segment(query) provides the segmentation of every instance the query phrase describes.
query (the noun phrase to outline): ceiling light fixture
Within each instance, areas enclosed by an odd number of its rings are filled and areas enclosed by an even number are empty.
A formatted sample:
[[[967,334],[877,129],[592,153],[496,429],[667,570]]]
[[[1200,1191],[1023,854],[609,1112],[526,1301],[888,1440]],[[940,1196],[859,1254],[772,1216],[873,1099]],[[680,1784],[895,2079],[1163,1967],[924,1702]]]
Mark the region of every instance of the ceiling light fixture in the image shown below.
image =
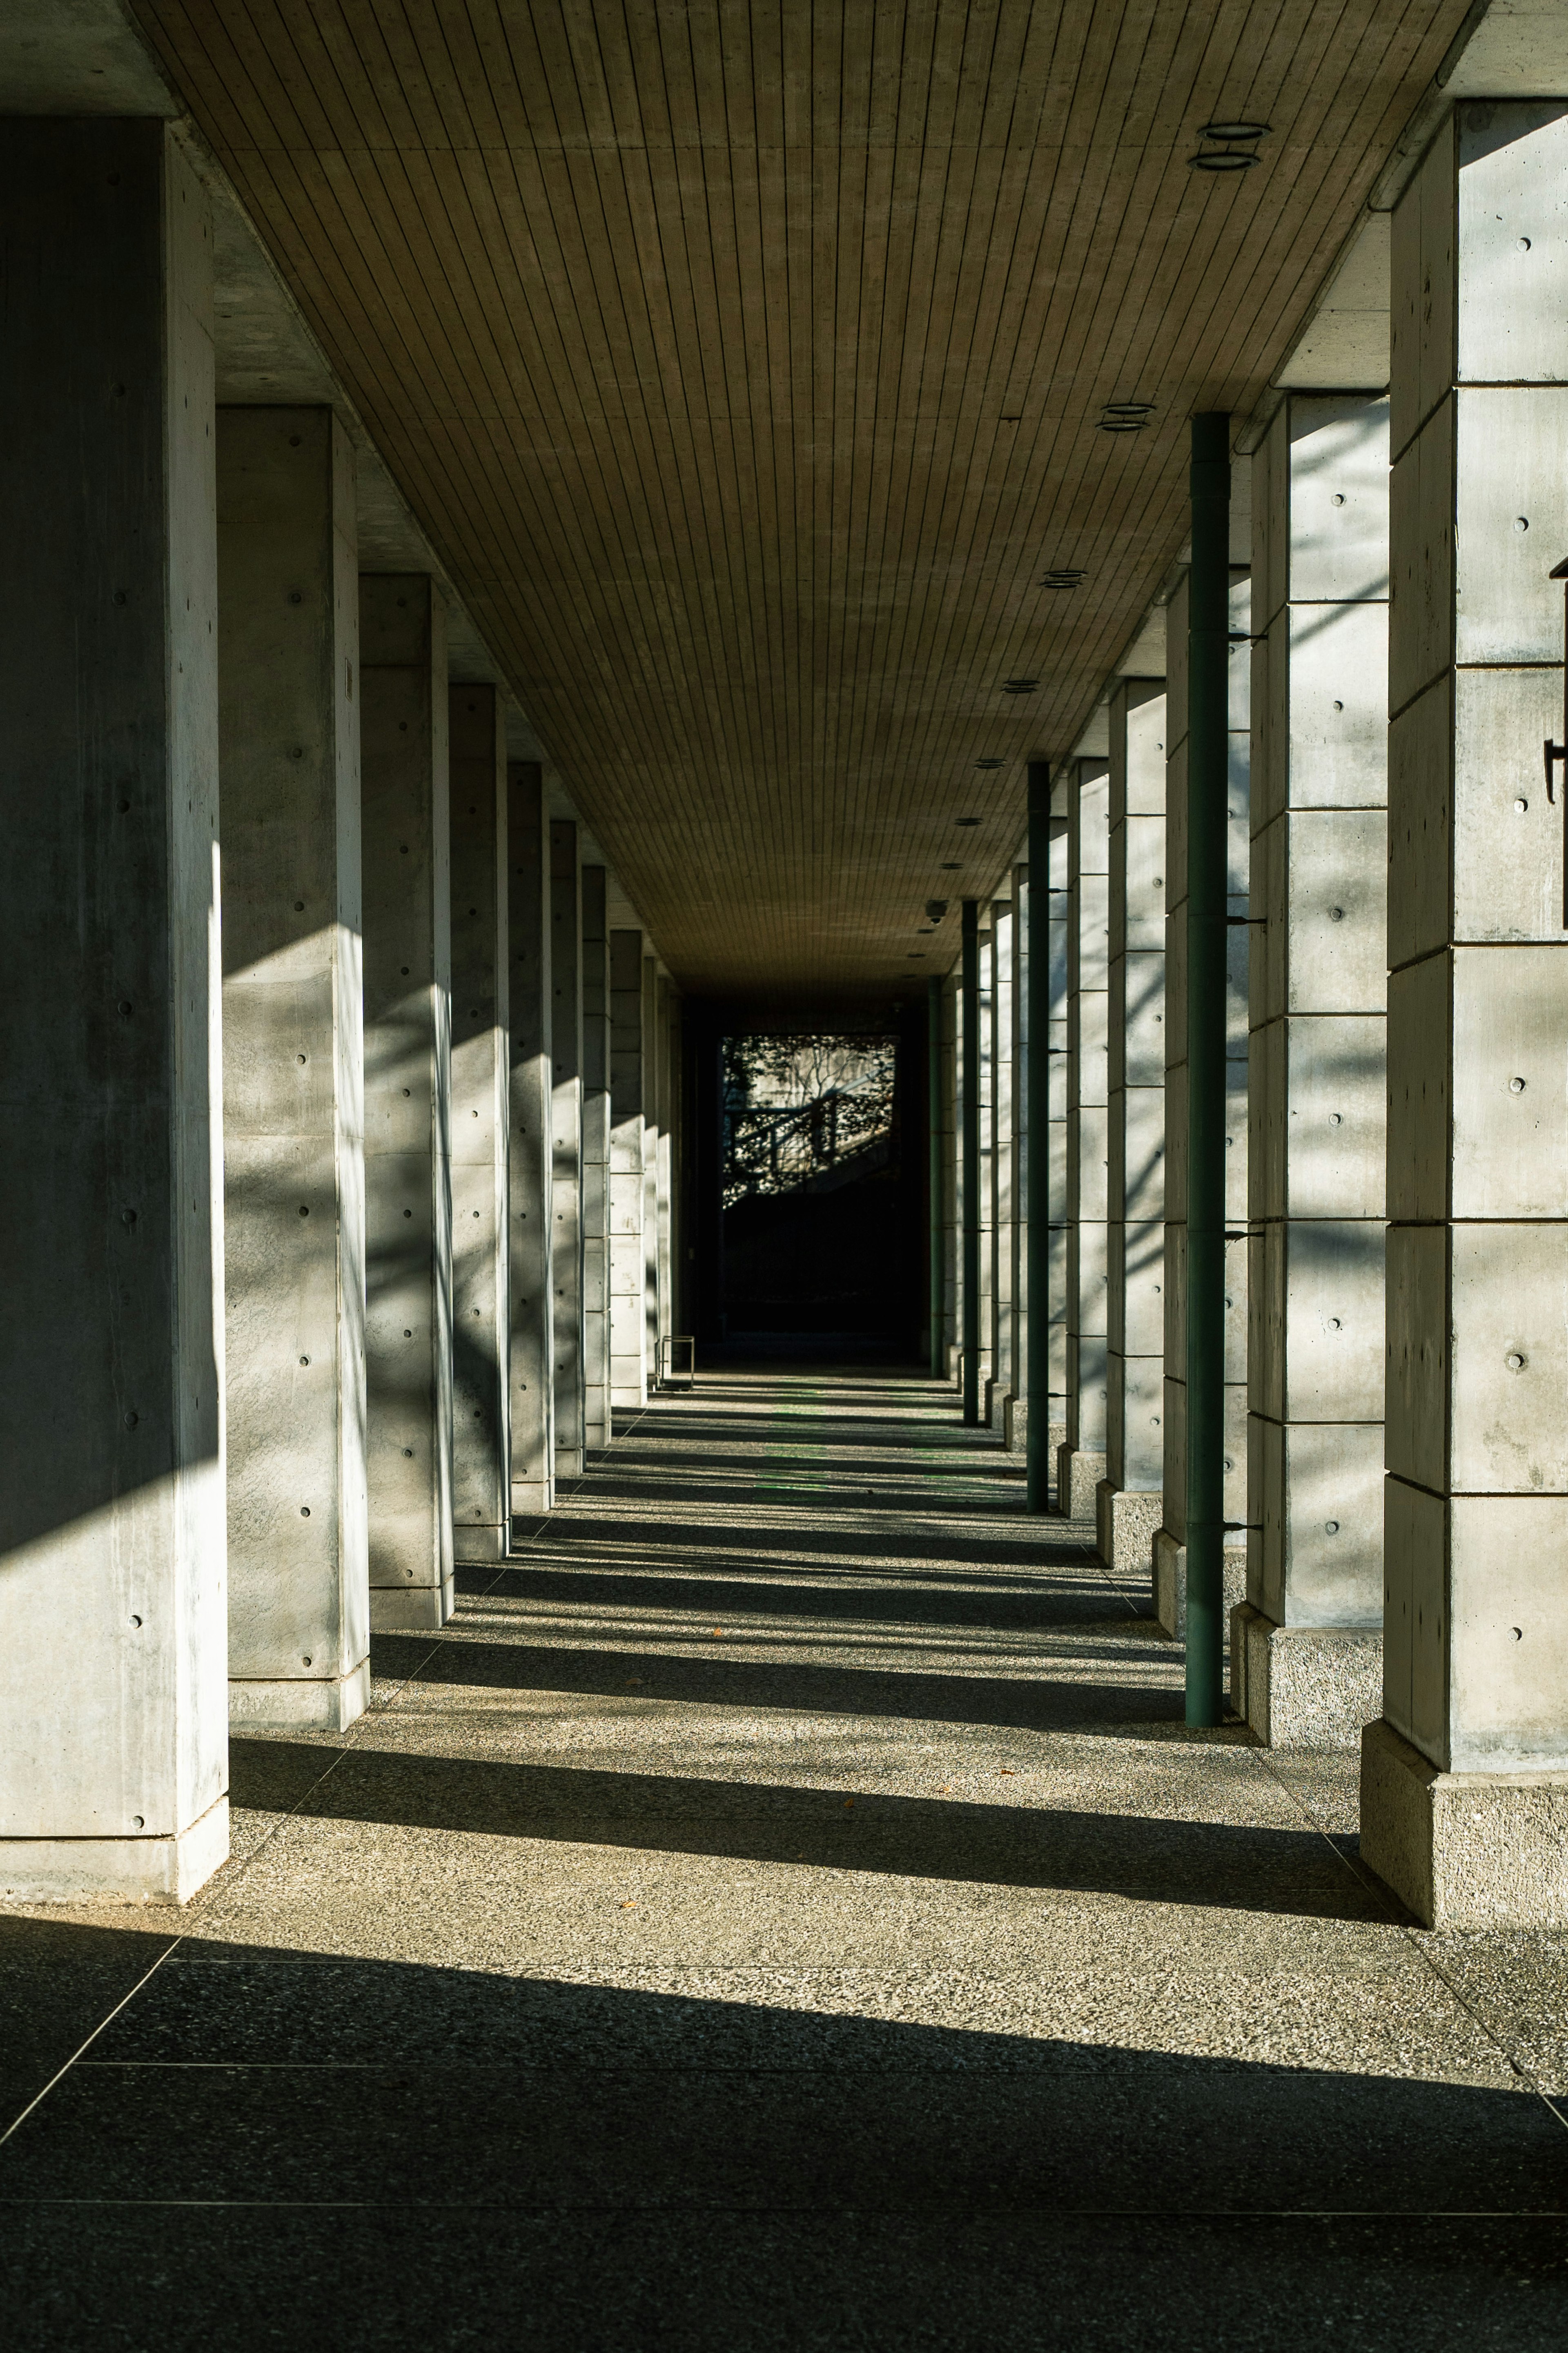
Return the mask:
[[[959,861],[942,861],[941,871],[960,871]]]
[[[1061,567],[1047,571],[1038,585],[1043,587],[1053,589],[1070,589],[1081,585],[1086,575],[1082,568]]]
[[[1258,141],[1270,133],[1270,124],[1243,120],[1216,120],[1205,124],[1199,133],[1200,140],[1215,142],[1187,158],[1190,167],[1212,173],[1241,172],[1255,166],[1262,160],[1255,151]]]
[[[1105,404],[1096,429],[1110,433],[1134,433],[1144,429],[1153,412],[1153,404],[1141,401],[1115,401]]]
[[[949,901],[932,898],[925,902],[925,913],[933,925],[939,923],[944,917],[948,910]]]
[[[1037,690],[1037,681],[1031,677],[1016,677],[1003,681],[1002,691],[1014,695],[1032,693]]]
[[[954,821],[955,825],[961,828],[976,828],[980,821],[977,818],[970,816],[957,818]]]
[[[979,770],[999,770],[1005,764],[1001,757],[986,756],[977,759],[974,765]]]

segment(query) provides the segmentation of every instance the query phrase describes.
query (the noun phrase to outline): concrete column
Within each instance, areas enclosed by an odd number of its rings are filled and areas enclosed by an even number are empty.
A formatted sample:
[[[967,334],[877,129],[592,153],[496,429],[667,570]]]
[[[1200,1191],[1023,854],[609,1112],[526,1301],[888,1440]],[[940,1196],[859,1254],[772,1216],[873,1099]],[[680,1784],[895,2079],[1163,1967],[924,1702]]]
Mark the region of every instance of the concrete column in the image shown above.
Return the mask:
[[[358,572],[353,449],[328,407],[227,407],[217,412],[220,785],[223,883],[229,1703],[235,1723],[341,1730],[362,1714],[369,1696],[369,1588],[365,1438],[365,1260],[361,931]]]
[[[510,1125],[509,1233],[511,1501],[513,1515],[536,1516],[553,1508],[555,1456],[552,1165],[552,944],[549,821],[541,763],[514,760],[508,765]]]
[[[455,1552],[459,1562],[484,1563],[507,1558],[510,1519],[510,1380],[508,964],[509,960],[508,795],[504,712],[493,685],[458,684],[449,689],[452,988],[452,1160],[454,1265],[453,1375]]]
[[[1163,1253],[1165,1026],[1164,1022],[1165,699],[1163,679],[1119,680],[1110,708],[1108,1084],[1108,1241],[1106,1476],[1097,1488],[1097,1536],[1100,1556],[1118,1573],[1151,1570],[1152,1540],[1162,1518],[1163,1461]]]
[[[643,989],[645,972],[642,934],[637,929],[617,928],[610,932],[610,1329],[612,1406],[629,1411],[646,1404],[648,1393],[645,1349],[645,1256],[643,1234],[645,1198],[643,1100]]]
[[[1388,402],[1372,396],[1290,396],[1253,461],[1252,909],[1250,1097],[1249,1440],[1247,1599],[1232,1613],[1232,1700],[1266,1745],[1352,1745],[1381,1708],[1385,1099]]]
[[[1009,1055],[1012,1084],[1010,1103],[1009,1344],[1010,1379],[1003,1410],[1003,1443],[1009,1451],[1024,1452],[1027,1442],[1027,1145],[1029,1113],[1026,1076],[1028,960],[1028,865],[1020,861],[1012,868],[1010,902],[1012,952]]]
[[[1071,896],[1068,886],[1069,838],[1067,814],[1055,815],[1054,806],[1059,787],[1053,784],[1049,886],[1050,1023],[1047,1066],[1048,1092],[1045,1111],[1045,1148],[1047,1152],[1049,1219],[1046,1245],[1050,1254],[1047,1290],[1050,1307],[1048,1368],[1050,1411],[1047,1460],[1058,1459],[1068,1433],[1068,1259],[1071,1229],[1068,1170],[1071,1076],[1068,1014]]]
[[[1180,1640],[1185,1630],[1185,1332],[1186,1100],[1184,971],[1186,848],[1187,590],[1184,576],[1168,607],[1166,715],[1166,1144],[1164,1219],[1163,1481],[1162,1523],[1153,1538],[1152,1565],[1155,1616],[1166,1632]],[[1249,853],[1250,592],[1247,569],[1233,567],[1230,602],[1229,749],[1229,912],[1233,917],[1227,969],[1227,1079],[1226,1304],[1226,1519],[1234,1525],[1224,1556],[1224,1604],[1227,1612],[1245,1598],[1247,1502],[1247,1209]]]
[[[675,1133],[676,1055],[674,1051],[675,993],[668,979],[661,978],[658,984],[656,1029],[658,1067],[659,1134],[658,1172],[658,1331],[661,1336],[672,1334],[676,1327],[674,1266]]]
[[[0,665],[7,740],[3,769],[7,1040],[0,1087],[10,1146],[0,1160],[0,1214],[8,1240],[0,1388],[7,1475],[0,1484],[0,1894],[25,1902],[184,1902],[227,1856],[227,1796],[218,919],[216,899],[218,749],[211,224],[205,195],[160,121],[8,120],[0,156],[10,364],[0,382],[11,556],[0,589]]]
[[[1005,1432],[1008,1399],[1014,1388],[1014,1233],[1015,1213],[1013,1124],[1014,1082],[1014,930],[1012,895],[992,902],[991,1083],[993,1143],[990,1178],[993,1368],[986,1398],[985,1418],[988,1426]]]
[[[659,1334],[659,1153],[662,1109],[659,1102],[658,986],[656,959],[644,955],[641,1005],[643,1099],[643,1346],[646,1387],[650,1394],[658,1382],[658,1344]]]
[[[961,1074],[958,1041],[961,1015],[959,977],[955,968],[942,982],[941,1046],[942,1065],[942,1147],[943,1348],[947,1379],[956,1387],[961,1383],[962,1180],[959,1105]]]
[[[1109,904],[1109,772],[1102,763],[1083,761],[1068,808],[1068,1050],[1067,1435],[1058,1456],[1058,1509],[1075,1519],[1093,1515],[1097,1486],[1105,1474],[1105,1410],[1107,1384]]]
[[[978,1382],[981,1423],[988,1425],[995,1366],[996,1335],[994,1192],[994,1173],[995,1155],[994,1038],[995,956],[991,909],[987,902],[980,909],[978,1015],[979,1092],[979,1230],[980,1355]]]
[[[554,1468],[557,1480],[581,1477],[584,1465],[586,1405],[584,1336],[583,1117],[582,1051],[583,1028],[581,919],[577,827],[572,820],[554,819],[550,826],[552,973],[552,1217],[554,1390]]]
[[[585,865],[581,869],[582,914],[584,1082],[583,1145],[584,1443],[588,1450],[604,1449],[611,1438],[610,1256],[610,1169],[611,1149],[609,936],[606,918],[607,872],[602,865]]]
[[[1563,584],[1548,575],[1568,554],[1568,322],[1559,287],[1568,192],[1568,115],[1561,100],[1459,104],[1394,215],[1389,799],[1388,1233],[1384,1716],[1363,1736],[1362,1856],[1427,1925],[1461,1927],[1568,1926],[1568,982],[1562,764],[1552,802],[1542,790],[1542,743],[1563,742]]]
[[[434,1628],[450,1618],[453,1594],[452,1215],[450,1164],[450,879],[445,604],[426,575],[361,575],[360,593],[367,1261],[366,1356],[371,1614],[373,1628]]]

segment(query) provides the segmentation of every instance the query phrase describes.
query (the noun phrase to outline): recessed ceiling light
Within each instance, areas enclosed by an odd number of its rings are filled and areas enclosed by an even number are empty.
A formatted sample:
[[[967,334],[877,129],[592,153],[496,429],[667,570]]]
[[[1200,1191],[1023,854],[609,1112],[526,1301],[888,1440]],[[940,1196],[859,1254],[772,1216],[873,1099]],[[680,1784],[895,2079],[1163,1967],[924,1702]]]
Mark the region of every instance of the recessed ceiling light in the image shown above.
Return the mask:
[[[1143,429],[1152,413],[1153,404],[1141,401],[1115,401],[1105,404],[1096,429],[1115,433],[1137,432]]]
[[[960,871],[959,861],[942,861],[941,871]]]
[[[973,828],[977,827],[980,821],[977,818],[972,816],[959,817],[954,821],[959,828]]]
[[[995,770],[1001,768],[1005,763],[999,757],[987,756],[977,759],[974,765],[978,770]]]
[[[1039,585],[1043,587],[1054,589],[1071,589],[1081,584],[1086,575],[1081,568],[1062,567],[1049,571],[1044,575]]]
[[[1204,148],[1186,159],[1190,167],[1211,172],[1235,172],[1252,168],[1262,160],[1254,151],[1258,141],[1270,133],[1268,123],[1237,119],[1215,121],[1204,125],[1199,134],[1201,139],[1220,143]]]
[[[1037,691],[1037,681],[1035,678],[1016,677],[1003,681],[1002,691],[1014,695],[1032,693]]]
[[[999,422],[1005,424],[1015,424],[1022,420],[1019,414],[1012,414],[1000,417]]]

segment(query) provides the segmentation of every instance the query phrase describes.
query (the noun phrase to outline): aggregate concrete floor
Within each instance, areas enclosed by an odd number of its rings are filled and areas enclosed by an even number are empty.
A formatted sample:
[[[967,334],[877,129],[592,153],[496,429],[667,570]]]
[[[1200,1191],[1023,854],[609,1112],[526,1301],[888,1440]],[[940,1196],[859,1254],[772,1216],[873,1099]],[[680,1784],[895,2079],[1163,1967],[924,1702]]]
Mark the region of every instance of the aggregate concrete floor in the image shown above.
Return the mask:
[[[1142,1587],[1108,1578],[1083,1528],[1025,1517],[1018,1462],[958,1422],[949,1391],[894,1371],[726,1370],[637,1417],[506,1568],[468,1571],[457,1620],[440,1636],[377,1638],[374,1707],[347,1736],[235,1741],[235,1858],[184,1914],[16,1910],[0,1915],[1,2091],[0,2260],[9,2347],[954,2348],[1561,2348],[1568,2335],[1568,1939],[1420,1934],[1357,1862],[1352,1760],[1268,1757],[1241,1730],[1184,1731],[1179,1653],[1157,1635]]]

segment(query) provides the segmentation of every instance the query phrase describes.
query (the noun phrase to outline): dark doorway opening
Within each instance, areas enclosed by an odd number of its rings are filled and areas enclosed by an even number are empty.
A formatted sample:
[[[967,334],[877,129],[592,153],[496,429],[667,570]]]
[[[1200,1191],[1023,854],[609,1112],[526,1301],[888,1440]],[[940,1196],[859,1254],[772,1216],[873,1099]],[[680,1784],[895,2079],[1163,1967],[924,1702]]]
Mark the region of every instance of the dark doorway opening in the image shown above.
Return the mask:
[[[805,1345],[912,1346],[919,1308],[910,1288],[910,1211],[905,1110],[910,1099],[908,1057],[899,1026],[877,1029],[732,1030],[720,1039],[722,1335],[732,1345],[795,1339]]]

